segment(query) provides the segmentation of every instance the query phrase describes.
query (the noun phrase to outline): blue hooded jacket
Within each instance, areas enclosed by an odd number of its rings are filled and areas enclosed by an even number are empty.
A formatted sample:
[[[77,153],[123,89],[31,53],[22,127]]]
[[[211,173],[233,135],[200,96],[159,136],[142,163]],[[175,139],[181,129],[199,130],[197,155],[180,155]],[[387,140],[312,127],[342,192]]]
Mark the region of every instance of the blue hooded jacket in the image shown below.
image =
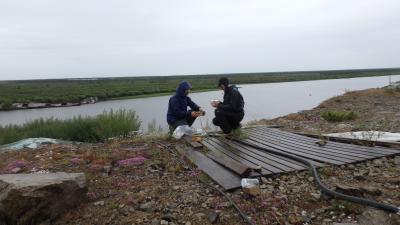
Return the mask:
[[[188,106],[192,109],[192,110],[197,111],[199,110],[199,106],[192,101],[186,94],[185,96],[185,91],[191,88],[191,85],[186,81],[182,81],[176,90],[176,94],[170,98],[168,108],[167,117],[167,121],[169,125],[174,125],[177,121],[186,119],[186,116],[191,112],[187,110]]]

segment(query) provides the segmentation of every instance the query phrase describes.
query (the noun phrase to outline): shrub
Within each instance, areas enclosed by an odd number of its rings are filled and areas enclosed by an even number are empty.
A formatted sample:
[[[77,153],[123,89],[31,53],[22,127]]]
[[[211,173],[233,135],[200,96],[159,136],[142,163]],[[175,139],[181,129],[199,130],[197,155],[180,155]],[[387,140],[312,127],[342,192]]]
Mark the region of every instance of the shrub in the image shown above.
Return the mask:
[[[17,141],[21,139],[39,137],[44,137],[83,142],[102,142],[109,138],[117,136],[126,136],[130,135],[131,131],[136,131],[140,128],[141,122],[134,111],[130,110],[121,109],[117,111],[105,111],[100,115],[93,117],[81,117],[81,116],[66,120],[61,120],[52,118],[48,119],[38,119],[19,126],[13,125],[2,127],[0,125],[0,144],[5,144]]]
[[[352,120],[356,118],[357,118],[357,114],[355,112],[351,111],[326,111],[328,112],[323,112],[321,115],[322,118],[330,122],[339,122],[348,120]]]

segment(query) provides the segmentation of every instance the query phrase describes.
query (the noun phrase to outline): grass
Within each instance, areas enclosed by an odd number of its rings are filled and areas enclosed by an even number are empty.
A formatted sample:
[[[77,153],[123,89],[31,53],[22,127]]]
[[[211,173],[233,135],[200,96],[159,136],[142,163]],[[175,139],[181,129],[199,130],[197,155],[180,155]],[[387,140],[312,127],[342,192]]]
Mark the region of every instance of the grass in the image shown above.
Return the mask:
[[[350,120],[355,120],[353,119],[357,118],[357,114],[355,112],[351,111],[326,111],[328,112],[323,112],[321,115],[321,117],[327,121],[332,122],[338,122]]]
[[[52,118],[48,119],[40,119],[29,122],[22,125],[10,125],[4,127],[0,126],[0,144],[6,144],[27,138],[42,137],[53,138],[72,141],[87,142],[103,142],[109,138],[117,136],[129,136],[132,131],[136,131],[140,128],[141,122],[134,111],[122,109],[115,111],[105,111],[100,115],[93,117],[81,117],[81,116],[66,120],[61,120]]]
[[[27,103],[31,102],[50,103],[77,103],[88,97],[96,97],[100,100],[121,99],[128,99],[142,97],[151,97],[165,95],[169,95],[174,92],[180,81],[185,80],[189,81],[193,87],[193,92],[217,90],[216,84],[218,79],[223,76],[229,77],[232,83],[241,84],[282,82],[312,80],[375,76],[381,76],[400,73],[400,68],[393,69],[376,69],[354,70],[314,71],[284,72],[264,73],[247,73],[225,74],[203,75],[174,76],[110,78],[88,79],[65,79],[43,80],[7,81],[0,81],[0,107],[3,109],[13,109],[12,103]]]

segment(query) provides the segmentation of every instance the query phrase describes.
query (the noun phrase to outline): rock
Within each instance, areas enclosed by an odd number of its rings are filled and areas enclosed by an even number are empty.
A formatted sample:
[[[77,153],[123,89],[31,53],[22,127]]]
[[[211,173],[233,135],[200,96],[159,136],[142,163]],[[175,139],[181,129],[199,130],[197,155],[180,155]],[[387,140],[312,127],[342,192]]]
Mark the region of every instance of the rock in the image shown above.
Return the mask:
[[[167,220],[165,221],[171,222],[176,219],[175,218],[173,215],[167,214],[165,215],[164,215],[160,218],[163,220]]]
[[[94,205],[97,206],[104,206],[105,204],[105,202],[103,201],[97,201],[99,202],[95,202]]]
[[[349,169],[355,169],[355,166],[352,164],[348,164],[347,167]]]
[[[261,177],[261,181],[263,184],[267,184],[271,183],[267,178],[263,177]]]
[[[321,193],[311,193],[311,195],[314,199],[319,200],[321,197]]]
[[[378,196],[382,194],[382,191],[379,189],[375,187],[369,186],[368,185],[366,186],[360,187],[360,188],[363,192],[367,194],[372,195]]]
[[[393,220],[395,220],[396,219],[387,213],[381,210],[379,210],[371,208],[367,208],[358,218],[359,224],[362,225],[392,225],[399,224]]]
[[[336,126],[338,130],[346,130],[352,127],[351,126],[350,124],[341,123]]]
[[[387,181],[388,183],[396,185],[400,185],[400,177],[394,177],[392,178],[388,178]]]
[[[366,180],[365,174],[363,174],[359,172],[354,172],[353,174],[354,178],[360,181]]]
[[[375,159],[374,161],[373,159],[373,164],[378,165],[378,166],[383,164],[383,161],[380,159]]]
[[[216,211],[212,211],[208,213],[208,219],[211,224],[214,224],[217,220],[219,216],[219,215]]]
[[[104,166],[103,169],[104,173],[109,174],[111,173],[112,166]]]
[[[165,220],[161,220],[160,224],[163,225],[168,225],[169,223],[169,222]]]
[[[363,196],[363,191],[360,189],[356,187],[340,184],[336,184],[336,191],[340,192],[344,194],[356,196],[360,197]]]
[[[173,189],[174,190],[176,191],[180,189],[182,187],[178,186],[174,186]]]
[[[394,159],[394,164],[396,165],[400,165],[400,156],[395,156]]]
[[[314,181],[314,177],[310,177],[309,176],[308,181],[313,182]]]
[[[332,224],[332,220],[330,219],[325,219],[322,221],[322,225],[331,225]]]
[[[186,222],[185,225],[192,225],[191,222]]]
[[[199,220],[200,220],[204,217],[207,216],[203,213],[199,213],[195,214],[195,217]]]
[[[10,171],[13,173],[19,173],[22,169],[18,167],[16,168],[14,168]]]
[[[126,208],[122,208],[119,210],[120,214],[122,214],[124,216],[128,216],[129,214],[129,210]]]
[[[70,174],[61,172],[63,173],[36,174],[18,174],[0,175],[0,224],[38,224],[49,219],[52,220],[61,214],[70,209],[74,208],[86,199],[87,188],[85,175],[82,173],[74,173]]]
[[[356,223],[337,223],[335,222],[331,225],[359,225]]]
[[[155,218],[155,219],[152,220],[151,225],[160,225],[160,221],[159,220]]]
[[[292,215],[289,215],[288,219],[290,224],[304,224],[302,223],[303,221],[303,217],[294,215],[295,214],[290,214]]]
[[[150,212],[154,212],[155,208],[154,210],[155,202],[151,201],[149,202],[145,202],[147,203],[140,204],[139,209],[143,211]]]
[[[257,186],[253,186],[251,187],[244,187],[242,188],[243,192],[244,192],[250,195],[255,196],[259,195],[261,192],[260,188]]]

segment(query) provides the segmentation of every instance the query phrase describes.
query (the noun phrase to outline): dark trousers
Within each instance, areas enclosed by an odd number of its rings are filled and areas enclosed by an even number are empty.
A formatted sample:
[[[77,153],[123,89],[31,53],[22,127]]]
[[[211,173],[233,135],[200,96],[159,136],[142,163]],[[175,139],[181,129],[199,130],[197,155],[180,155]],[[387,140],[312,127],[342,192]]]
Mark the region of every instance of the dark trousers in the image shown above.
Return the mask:
[[[177,121],[173,124],[169,124],[170,133],[172,134],[177,127],[183,125],[187,125],[192,126],[192,125],[194,122],[196,118],[191,116],[191,112],[194,110],[189,110],[189,113],[187,114],[185,119],[179,120]]]
[[[216,109],[215,112],[215,117],[213,120],[213,124],[220,127],[223,132],[227,134],[228,133],[229,133],[234,129],[238,128],[244,116],[244,112],[229,112]]]

